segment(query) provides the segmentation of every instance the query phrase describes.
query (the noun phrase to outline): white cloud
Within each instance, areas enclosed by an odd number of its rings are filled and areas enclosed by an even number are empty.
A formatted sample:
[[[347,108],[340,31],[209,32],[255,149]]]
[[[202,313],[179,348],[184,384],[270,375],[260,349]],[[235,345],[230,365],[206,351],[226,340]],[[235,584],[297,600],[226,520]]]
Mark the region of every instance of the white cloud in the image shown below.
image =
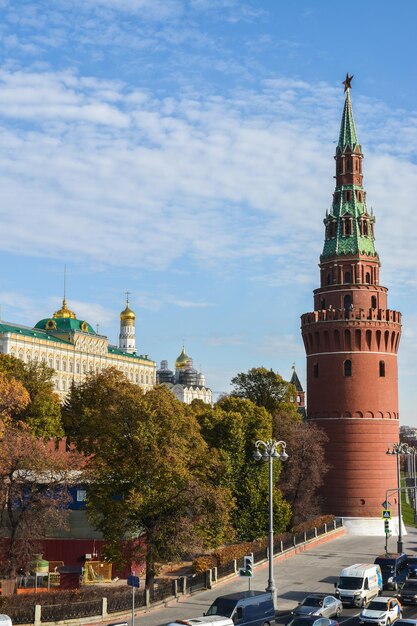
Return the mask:
[[[64,258],[113,265],[163,269],[185,256],[197,264],[214,265],[270,258],[279,270],[279,278],[274,271],[253,277],[272,285],[275,280],[307,283],[312,261],[316,262],[322,238],[322,218],[331,201],[334,145],[341,106],[340,93],[327,85],[312,87],[304,82],[284,78],[266,82],[264,92],[239,92],[228,98],[189,96],[159,100],[116,81],[77,76],[76,72],[1,71],[0,112],[4,122],[0,128],[0,213],[8,238],[1,239],[0,246],[5,251],[20,249],[29,255]],[[399,126],[402,117],[394,113],[386,120],[391,149],[382,153],[371,144],[365,152],[365,185],[368,189],[368,202],[382,219],[377,224],[377,242],[388,277],[396,273],[397,282],[405,279],[400,272],[408,252],[402,241],[407,240],[412,249],[417,230],[417,217],[412,209],[417,191],[416,165],[398,154],[390,128]],[[363,112],[362,127],[371,113],[368,101],[357,105]],[[408,282],[411,272],[417,273],[417,258],[408,259]],[[207,306],[207,302],[192,301],[192,306]],[[177,305],[190,306],[186,298]]]

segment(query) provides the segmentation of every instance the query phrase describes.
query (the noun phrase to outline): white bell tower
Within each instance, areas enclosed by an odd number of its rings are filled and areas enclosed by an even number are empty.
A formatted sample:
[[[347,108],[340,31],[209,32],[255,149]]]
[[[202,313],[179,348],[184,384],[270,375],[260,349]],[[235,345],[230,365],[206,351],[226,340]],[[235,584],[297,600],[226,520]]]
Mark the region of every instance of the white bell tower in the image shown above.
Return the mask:
[[[126,292],[126,307],[120,314],[120,325],[119,344],[119,348],[125,352],[131,354],[136,352],[135,331],[135,322],[136,316],[129,306],[129,298],[130,292]]]

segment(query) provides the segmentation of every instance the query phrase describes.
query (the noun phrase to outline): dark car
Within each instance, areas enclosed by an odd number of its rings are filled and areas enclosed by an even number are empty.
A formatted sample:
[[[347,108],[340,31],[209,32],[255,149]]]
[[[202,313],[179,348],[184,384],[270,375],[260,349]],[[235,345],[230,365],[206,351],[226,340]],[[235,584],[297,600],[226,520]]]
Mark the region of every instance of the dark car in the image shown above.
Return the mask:
[[[417,579],[408,579],[404,584],[398,596],[400,600],[403,604],[417,604]]]
[[[408,618],[401,618],[395,621],[395,626],[417,626],[417,620]]]
[[[231,618],[236,626],[270,626],[275,620],[275,611],[272,596],[270,592],[266,592],[251,590],[218,596],[206,613],[207,616],[219,615]]]
[[[286,626],[339,626],[339,623],[337,621],[327,618],[323,617],[305,616],[295,616]]]
[[[402,553],[386,553],[376,558],[374,563],[380,565],[383,581],[384,589],[392,589],[397,590],[405,581],[408,575],[407,559],[407,555]]]
[[[309,616],[326,617],[339,617],[343,610],[343,605],[340,599],[334,597],[334,596],[319,594],[309,594],[292,612],[293,615],[302,616],[311,615]]]
[[[417,578],[417,556],[408,556],[407,561],[408,573],[408,577],[411,578]]]

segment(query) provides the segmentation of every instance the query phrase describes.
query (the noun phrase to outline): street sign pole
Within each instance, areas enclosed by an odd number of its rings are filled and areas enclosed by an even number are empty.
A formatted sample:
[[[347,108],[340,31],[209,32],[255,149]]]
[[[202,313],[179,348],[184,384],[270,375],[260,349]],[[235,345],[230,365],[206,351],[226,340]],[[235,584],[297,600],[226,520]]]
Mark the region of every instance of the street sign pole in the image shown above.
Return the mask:
[[[132,585],[132,626],[135,626],[135,585]],[[132,576],[135,576],[135,572],[132,572]]]
[[[140,578],[135,575],[135,572],[132,572],[127,578],[127,584],[132,587],[132,626],[135,626],[135,589],[140,587]]]
[[[132,626],[135,626],[135,586],[132,586]]]

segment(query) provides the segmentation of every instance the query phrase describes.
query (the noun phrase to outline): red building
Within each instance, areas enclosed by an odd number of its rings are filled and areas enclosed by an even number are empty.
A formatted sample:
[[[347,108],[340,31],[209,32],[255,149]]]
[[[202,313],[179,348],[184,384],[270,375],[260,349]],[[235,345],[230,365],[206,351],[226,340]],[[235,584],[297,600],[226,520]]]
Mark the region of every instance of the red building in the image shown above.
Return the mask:
[[[327,432],[326,457],[330,467],[323,493],[325,511],[349,519],[348,525],[360,531],[382,534],[381,509],[387,489],[396,487],[396,458],[386,455],[387,448],[399,439],[397,352],[401,333],[401,314],[388,308],[386,288],[379,281],[380,259],[375,249],[374,234],[375,217],[368,210],[362,172],[363,153],[355,128],[350,97],[350,77],[345,83],[346,96],[336,154],[336,183],[331,209],[324,218],[325,236],[323,252],[320,258],[320,287],[314,291],[314,311],[301,316],[301,327],[307,358],[307,417]],[[394,505],[397,498],[390,497]]]

